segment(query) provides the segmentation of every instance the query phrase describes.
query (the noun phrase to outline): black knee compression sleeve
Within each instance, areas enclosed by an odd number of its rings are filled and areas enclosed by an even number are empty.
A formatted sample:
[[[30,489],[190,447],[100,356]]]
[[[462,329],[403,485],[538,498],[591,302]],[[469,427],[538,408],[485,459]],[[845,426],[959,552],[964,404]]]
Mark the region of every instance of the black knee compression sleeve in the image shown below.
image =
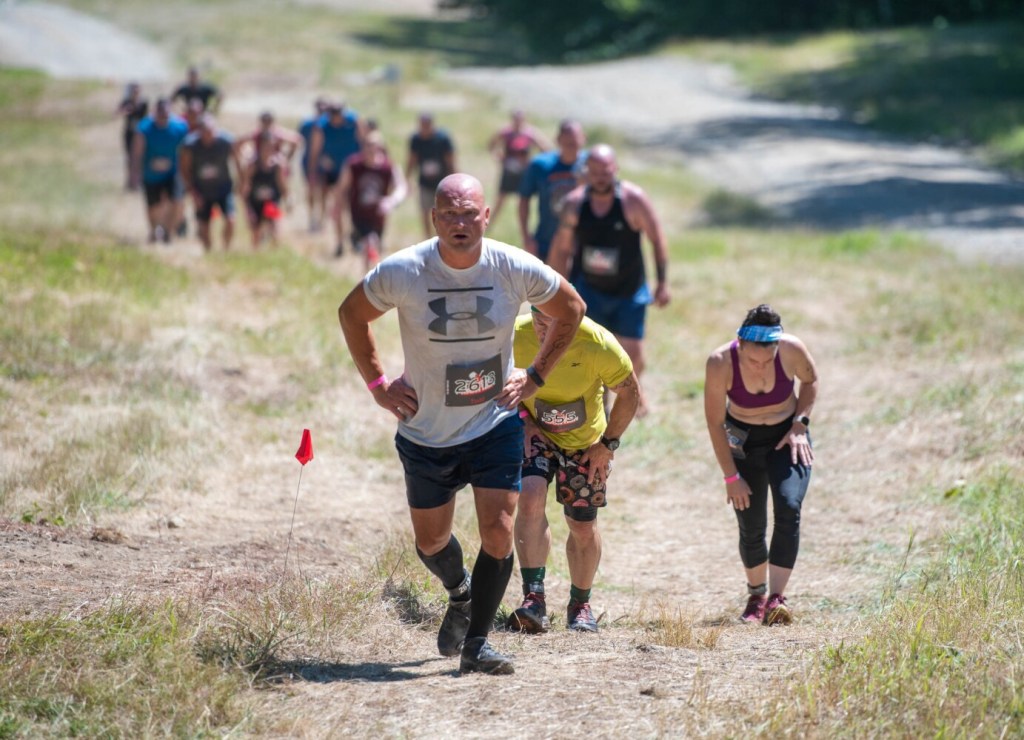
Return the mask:
[[[417,554],[428,570],[438,577],[447,590],[452,590],[461,584],[465,576],[464,557],[461,545],[453,533],[450,538],[449,543],[441,550],[433,555],[427,556],[417,547]]]
[[[484,637],[488,634],[504,594],[513,569],[513,555],[497,560],[480,549],[473,572],[471,589],[472,597],[472,608],[470,622],[466,638]]]

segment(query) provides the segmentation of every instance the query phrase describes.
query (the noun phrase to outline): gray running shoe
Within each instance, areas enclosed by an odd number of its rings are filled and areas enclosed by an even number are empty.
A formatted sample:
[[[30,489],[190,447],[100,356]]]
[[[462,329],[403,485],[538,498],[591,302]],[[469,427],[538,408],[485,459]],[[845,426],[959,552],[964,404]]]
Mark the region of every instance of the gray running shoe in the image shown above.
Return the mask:
[[[598,625],[591,608],[590,604],[586,602],[571,602],[567,609],[567,627],[571,630],[585,632],[598,632]]]
[[[547,632],[550,627],[550,621],[546,613],[546,607],[545,596],[543,592],[539,593],[532,591],[525,596],[521,606],[509,616],[506,625],[511,630],[534,634]]]
[[[466,640],[461,652],[460,673],[478,672],[494,675],[509,675],[514,673],[514,667],[512,659],[495,651],[488,643],[485,637],[477,637]]]

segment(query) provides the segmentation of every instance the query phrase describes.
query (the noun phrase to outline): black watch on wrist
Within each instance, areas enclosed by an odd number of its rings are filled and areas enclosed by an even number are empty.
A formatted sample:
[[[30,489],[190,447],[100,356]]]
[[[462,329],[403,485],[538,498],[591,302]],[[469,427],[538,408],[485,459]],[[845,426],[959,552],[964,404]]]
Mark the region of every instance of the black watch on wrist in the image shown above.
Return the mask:
[[[611,452],[615,452],[619,448],[620,444],[620,440],[618,438],[612,439],[602,436],[599,441],[606,446]]]
[[[799,416],[794,416],[793,422],[800,423],[806,427],[809,427],[810,420],[809,416],[803,415]]]

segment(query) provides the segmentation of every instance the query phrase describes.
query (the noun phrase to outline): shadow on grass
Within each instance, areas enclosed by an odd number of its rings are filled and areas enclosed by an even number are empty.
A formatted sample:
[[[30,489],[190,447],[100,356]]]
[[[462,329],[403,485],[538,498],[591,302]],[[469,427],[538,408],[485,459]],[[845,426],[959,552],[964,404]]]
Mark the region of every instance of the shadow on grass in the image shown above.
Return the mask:
[[[456,67],[469,66],[510,66],[534,64],[552,60],[530,52],[526,45],[515,32],[498,26],[495,22],[484,19],[463,19],[395,18],[379,29],[357,33],[353,36],[361,42],[395,51],[433,52],[442,56],[448,65]]]
[[[784,76],[771,86],[772,94],[790,98],[810,99],[837,105],[859,121],[869,123],[888,132],[911,137],[935,137],[950,143],[989,143],[1024,126],[1024,24],[1004,23],[933,29],[910,29],[883,34],[879,39],[862,43],[849,61],[837,67]],[[1015,152],[1006,152],[1007,163],[1024,168],[1024,145]]]
[[[380,682],[392,682],[413,680],[458,673],[457,668],[449,661],[444,661],[445,668],[424,673],[418,673],[403,669],[420,667],[443,659],[437,658],[428,659],[393,663],[370,662],[354,663],[328,662],[312,660],[295,660],[275,662],[268,670],[264,681],[268,683],[280,683],[299,680],[314,683],[331,683],[341,681]]]

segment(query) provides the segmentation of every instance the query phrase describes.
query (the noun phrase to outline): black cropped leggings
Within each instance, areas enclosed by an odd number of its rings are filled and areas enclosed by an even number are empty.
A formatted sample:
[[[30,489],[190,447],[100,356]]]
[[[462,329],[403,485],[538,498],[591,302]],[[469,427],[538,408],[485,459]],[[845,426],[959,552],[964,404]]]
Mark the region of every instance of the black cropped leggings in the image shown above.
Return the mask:
[[[751,425],[727,415],[727,423],[749,433],[743,447],[745,459],[734,458],[739,473],[749,486],[751,493],[750,508],[735,511],[739,527],[739,552],[745,568],[753,568],[768,560],[769,564],[790,569],[794,567],[798,551],[801,507],[809,484],[811,468],[800,463],[792,463],[791,450],[788,445],[776,451],[775,446],[785,437],[792,424],[792,419],[773,425]],[[767,497],[771,490],[774,520],[770,551],[766,545],[767,517]]]

